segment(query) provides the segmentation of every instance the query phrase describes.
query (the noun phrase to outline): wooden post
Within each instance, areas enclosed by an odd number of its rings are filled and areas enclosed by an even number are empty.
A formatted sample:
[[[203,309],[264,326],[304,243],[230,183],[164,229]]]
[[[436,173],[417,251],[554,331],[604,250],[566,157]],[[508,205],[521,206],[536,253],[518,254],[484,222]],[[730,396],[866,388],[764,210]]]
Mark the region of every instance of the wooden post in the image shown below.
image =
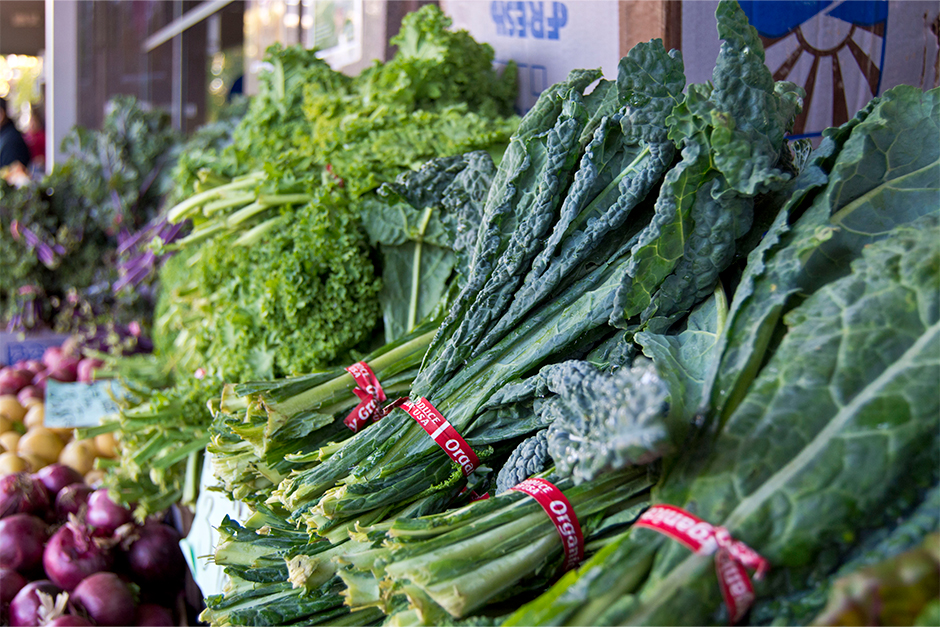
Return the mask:
[[[620,0],[620,55],[624,57],[635,44],[658,38],[662,39],[666,49],[681,49],[681,12],[682,4],[681,0]]]

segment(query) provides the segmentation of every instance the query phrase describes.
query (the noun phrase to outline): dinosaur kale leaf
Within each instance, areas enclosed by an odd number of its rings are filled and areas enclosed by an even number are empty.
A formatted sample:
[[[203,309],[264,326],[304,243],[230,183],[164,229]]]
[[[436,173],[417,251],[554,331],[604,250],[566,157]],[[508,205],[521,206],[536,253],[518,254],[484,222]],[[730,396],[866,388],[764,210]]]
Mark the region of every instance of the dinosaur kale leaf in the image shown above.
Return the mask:
[[[636,315],[655,331],[662,331],[712,291],[720,273],[734,260],[736,241],[751,229],[755,195],[780,188],[791,176],[782,166],[784,135],[801,107],[801,91],[792,84],[783,82],[775,84],[764,62],[763,49],[756,32],[736,2],[720,2],[716,15],[722,44],[711,84],[691,85],[684,100],[671,110],[668,137],[682,147],[682,160],[666,174],[656,205],[656,214],[633,249],[633,261],[618,297],[618,307],[611,321],[621,327]]]
[[[649,360],[639,359],[632,367],[619,369],[612,374],[605,374],[586,362],[571,361],[545,368],[540,375],[546,379],[549,389],[557,394],[544,402],[538,410],[546,421],[552,420],[548,432],[548,450],[555,463],[559,475],[573,478],[578,483],[591,480],[604,473],[635,465],[646,464],[660,457],[665,451],[668,440],[665,418],[667,411],[668,389]]]

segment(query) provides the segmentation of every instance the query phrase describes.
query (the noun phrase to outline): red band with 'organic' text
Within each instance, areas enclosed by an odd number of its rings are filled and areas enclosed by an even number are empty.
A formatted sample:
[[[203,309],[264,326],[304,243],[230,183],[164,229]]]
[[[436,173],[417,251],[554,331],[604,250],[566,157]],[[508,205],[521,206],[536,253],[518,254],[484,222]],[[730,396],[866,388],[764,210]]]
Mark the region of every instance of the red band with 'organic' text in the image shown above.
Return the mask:
[[[404,401],[400,407],[416,420],[436,443],[441,447],[448,456],[460,466],[464,475],[469,476],[479,465],[479,460],[476,454],[456,430],[426,398],[421,397],[415,401]]]
[[[770,564],[760,555],[742,542],[734,540],[726,529],[713,526],[680,508],[669,505],[657,505],[648,509],[633,526],[655,530],[681,543],[696,553],[702,555],[715,555],[715,563],[720,587],[732,624],[737,623],[746,614],[755,597],[748,570],[754,570],[756,579],[762,578]]]
[[[564,570],[566,571],[576,567],[582,561],[584,552],[584,540],[582,531],[574,510],[565,496],[557,487],[547,480],[536,478],[529,478],[509,489],[522,492],[534,498],[544,510],[554,524],[563,544],[565,553]]]
[[[351,375],[356,383],[357,387],[353,389],[353,393],[360,399],[360,403],[356,406],[344,420],[344,424],[355,433],[366,425],[370,419],[377,420],[383,415],[379,403],[386,401],[386,396],[376,376],[368,365],[361,360],[345,369]]]

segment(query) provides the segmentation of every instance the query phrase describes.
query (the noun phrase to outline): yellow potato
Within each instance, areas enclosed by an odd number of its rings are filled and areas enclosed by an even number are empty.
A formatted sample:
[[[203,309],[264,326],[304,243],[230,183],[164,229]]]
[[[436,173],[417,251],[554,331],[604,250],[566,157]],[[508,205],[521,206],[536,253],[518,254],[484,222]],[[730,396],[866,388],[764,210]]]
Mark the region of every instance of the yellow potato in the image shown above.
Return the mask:
[[[27,410],[33,406],[38,404],[42,404],[44,403],[43,399],[35,397],[28,397],[23,401],[22,406]]]
[[[15,395],[2,395],[0,398],[0,415],[4,416],[10,420],[17,422],[21,422],[26,414],[26,410],[18,401]]]
[[[43,459],[48,463],[52,463],[56,461],[64,446],[62,440],[54,432],[47,428],[43,427],[34,427],[26,432],[20,439],[18,443],[17,450],[17,454],[32,454]]]
[[[55,427],[48,427],[52,432],[59,436],[63,443],[67,443],[72,440],[74,435],[75,429],[72,427],[65,428]]]
[[[15,453],[17,449],[17,445],[20,438],[20,434],[14,431],[8,431],[0,434],[0,443],[7,452]]]
[[[82,475],[89,473],[93,468],[95,459],[97,454],[97,448],[93,440],[89,439],[83,440],[74,440],[66,444],[59,456],[58,462],[74,469]]]
[[[13,429],[13,422],[9,419],[4,416],[0,416],[0,433],[4,433]]]
[[[113,433],[105,433],[99,435],[94,438],[94,441],[100,456],[109,458],[113,458],[117,456],[117,443]]]
[[[27,411],[23,419],[23,423],[26,427],[28,429],[38,426],[44,426],[44,404],[41,403],[32,405]]]
[[[96,489],[101,486],[106,472],[101,469],[94,469],[84,475],[84,482],[91,487]]]
[[[19,453],[18,456],[28,463],[30,472],[35,472],[49,465],[49,462],[31,453]]]
[[[13,452],[0,453],[0,476],[11,474],[22,471],[29,471],[29,467],[28,463]]]

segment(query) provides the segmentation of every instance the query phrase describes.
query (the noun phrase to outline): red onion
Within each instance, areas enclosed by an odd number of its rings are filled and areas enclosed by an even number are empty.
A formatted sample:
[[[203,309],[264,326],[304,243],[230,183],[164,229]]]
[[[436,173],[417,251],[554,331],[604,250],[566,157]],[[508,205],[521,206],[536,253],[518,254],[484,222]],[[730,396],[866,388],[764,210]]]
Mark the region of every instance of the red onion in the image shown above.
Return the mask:
[[[135,625],[141,627],[172,627],[177,624],[173,620],[172,612],[167,608],[163,606],[155,604],[146,603],[139,605],[136,612]]]
[[[34,376],[41,371],[45,370],[45,366],[41,360],[33,359],[28,360],[24,360],[22,363],[21,368],[30,372]]]
[[[99,572],[84,579],[75,589],[71,595],[71,601],[85,610],[87,614],[98,626],[112,626],[131,625],[135,617],[135,603],[131,591],[118,575],[108,572]]]
[[[27,627],[41,624],[39,613],[42,604],[37,592],[44,592],[48,594],[54,599],[63,590],[48,580],[43,579],[29,583],[20,590],[13,599],[10,605],[10,627]]]
[[[15,395],[23,388],[29,384],[32,378],[32,374],[26,370],[7,366],[0,369],[0,395]]]
[[[4,567],[0,569],[0,617],[0,621],[6,622],[6,616],[10,603],[15,596],[29,581],[15,570]]]
[[[39,391],[44,395],[46,390],[46,382],[49,377],[49,370],[44,370],[40,372],[35,374],[32,380],[31,385]]]
[[[87,508],[88,498],[94,492],[94,488],[83,483],[73,483],[63,488],[56,496],[54,506],[56,519],[63,522],[68,519],[69,514],[80,515],[83,508]]]
[[[43,547],[48,537],[48,528],[44,521],[35,516],[23,513],[10,516],[0,520],[0,567],[16,570],[25,575],[33,574],[42,564]]]
[[[29,384],[22,388],[16,395],[18,402],[25,407],[28,402],[32,399],[44,400],[43,392],[33,385]]]
[[[77,380],[83,382],[89,383],[94,381],[94,371],[102,366],[104,362],[98,359],[92,358],[85,358],[78,362],[77,371]]]
[[[47,491],[44,485],[25,471],[22,471],[0,477],[0,518],[19,513],[34,514],[41,517],[45,517],[49,509],[49,499]]]
[[[130,510],[115,503],[109,498],[107,488],[100,488],[92,493],[88,499],[88,509],[86,515],[86,523],[93,528],[93,534],[99,536],[111,536],[116,529],[122,525],[133,521],[133,516]]]
[[[127,561],[134,580],[143,588],[148,590],[159,591],[161,596],[171,595],[169,599],[173,598],[183,585],[187,566],[179,543],[181,536],[174,528],[159,522],[148,522],[137,530],[137,539],[127,548]]]
[[[46,371],[51,379],[61,382],[75,382],[77,379],[77,368],[78,364],[77,360],[70,360],[66,358],[57,366]]]
[[[60,490],[69,485],[83,482],[83,476],[72,468],[63,464],[53,463],[37,471],[33,476],[41,482],[47,490],[51,501],[54,501]]]
[[[110,569],[113,563],[113,557],[109,549],[99,546],[84,527],[75,521],[70,521],[53,534],[43,553],[42,562],[46,573],[51,581],[65,589],[71,591],[82,581],[90,575]]]
[[[46,348],[42,356],[41,360],[47,369],[53,369],[60,365],[69,355],[61,346],[51,346]]]
[[[43,627],[93,627],[94,624],[86,619],[74,614],[65,614],[45,623]]]

